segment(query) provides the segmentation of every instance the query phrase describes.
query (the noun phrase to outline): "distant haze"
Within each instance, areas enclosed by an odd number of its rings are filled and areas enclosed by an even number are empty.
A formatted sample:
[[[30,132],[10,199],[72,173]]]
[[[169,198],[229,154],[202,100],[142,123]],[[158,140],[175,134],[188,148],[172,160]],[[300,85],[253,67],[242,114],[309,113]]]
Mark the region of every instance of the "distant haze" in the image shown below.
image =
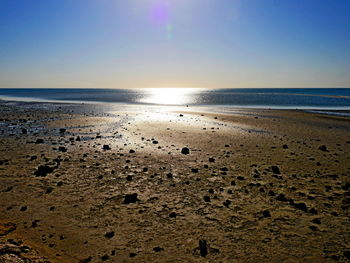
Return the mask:
[[[0,88],[139,88],[152,87],[248,88],[320,87],[350,87],[350,1],[346,0],[49,0],[0,0]]]

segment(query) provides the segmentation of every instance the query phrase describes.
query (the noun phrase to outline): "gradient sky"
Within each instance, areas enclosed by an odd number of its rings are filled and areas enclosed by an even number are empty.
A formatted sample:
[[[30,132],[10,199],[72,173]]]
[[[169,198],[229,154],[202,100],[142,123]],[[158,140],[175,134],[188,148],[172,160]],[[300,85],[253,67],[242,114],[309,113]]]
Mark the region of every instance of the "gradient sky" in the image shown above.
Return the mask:
[[[350,0],[0,0],[0,88],[127,88],[160,87],[256,88],[265,87],[350,87]]]

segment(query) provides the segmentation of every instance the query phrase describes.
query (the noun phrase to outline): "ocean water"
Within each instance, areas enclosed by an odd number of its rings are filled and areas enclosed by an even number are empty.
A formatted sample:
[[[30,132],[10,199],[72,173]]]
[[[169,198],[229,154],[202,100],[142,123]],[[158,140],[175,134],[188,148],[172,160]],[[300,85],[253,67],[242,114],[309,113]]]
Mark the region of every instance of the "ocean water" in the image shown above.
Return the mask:
[[[89,102],[129,104],[173,105],[206,106],[228,106],[248,108],[287,108],[310,109],[343,109],[350,110],[350,88],[294,89],[198,89],[171,88],[163,88],[159,89],[0,89],[0,99],[7,100],[44,101]]]

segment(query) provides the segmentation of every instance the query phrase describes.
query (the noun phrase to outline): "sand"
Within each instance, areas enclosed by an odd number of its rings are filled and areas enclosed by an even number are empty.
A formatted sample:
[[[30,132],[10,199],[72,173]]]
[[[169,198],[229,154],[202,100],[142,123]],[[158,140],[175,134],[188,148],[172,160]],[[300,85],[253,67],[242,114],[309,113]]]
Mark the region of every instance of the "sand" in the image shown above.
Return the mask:
[[[0,103],[0,262],[335,262],[348,262],[350,257],[350,224],[349,219],[350,189],[350,118],[292,110],[242,109],[230,110],[184,107],[119,106],[10,102]]]

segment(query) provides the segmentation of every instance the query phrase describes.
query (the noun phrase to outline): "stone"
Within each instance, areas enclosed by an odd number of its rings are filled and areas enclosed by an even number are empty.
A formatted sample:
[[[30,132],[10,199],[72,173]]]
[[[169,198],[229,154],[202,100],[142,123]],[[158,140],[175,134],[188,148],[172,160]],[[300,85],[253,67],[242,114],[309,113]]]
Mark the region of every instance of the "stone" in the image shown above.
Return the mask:
[[[114,237],[115,234],[112,230],[111,232],[107,232],[104,236],[107,238],[111,238]]]
[[[34,173],[37,177],[44,177],[53,172],[54,170],[55,169],[46,165],[40,165]]]
[[[207,241],[205,240],[199,240],[199,246],[200,254],[202,257],[206,257],[208,253]]]
[[[183,149],[182,147],[181,153],[185,155],[189,154],[190,152],[189,148],[185,147]]]
[[[134,194],[127,194],[125,195],[123,203],[125,204],[136,203],[138,200],[137,196],[139,195],[136,193],[132,193]]]
[[[321,145],[321,147],[320,145],[318,149],[322,151],[327,152],[328,150],[326,146],[325,145]]]
[[[108,145],[103,145],[102,149],[105,150],[111,150],[110,146]]]
[[[272,172],[275,174],[281,174],[280,170],[278,166],[271,166]]]

